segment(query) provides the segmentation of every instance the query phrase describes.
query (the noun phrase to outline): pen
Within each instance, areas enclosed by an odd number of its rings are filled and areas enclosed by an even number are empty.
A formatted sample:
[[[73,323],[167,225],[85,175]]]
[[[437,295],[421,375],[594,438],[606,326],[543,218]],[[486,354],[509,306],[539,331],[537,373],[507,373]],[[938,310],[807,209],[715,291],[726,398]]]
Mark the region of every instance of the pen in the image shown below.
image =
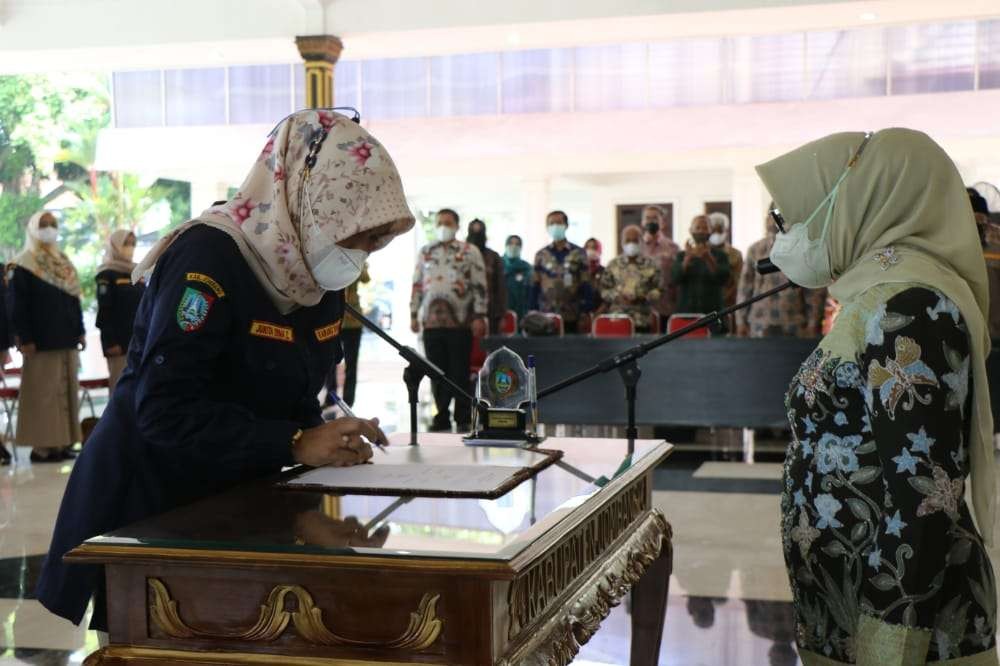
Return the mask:
[[[346,417],[357,418],[349,406],[337,395],[331,392],[331,394],[337,405]],[[372,445],[385,454],[387,454],[384,445],[377,442],[372,442]]]

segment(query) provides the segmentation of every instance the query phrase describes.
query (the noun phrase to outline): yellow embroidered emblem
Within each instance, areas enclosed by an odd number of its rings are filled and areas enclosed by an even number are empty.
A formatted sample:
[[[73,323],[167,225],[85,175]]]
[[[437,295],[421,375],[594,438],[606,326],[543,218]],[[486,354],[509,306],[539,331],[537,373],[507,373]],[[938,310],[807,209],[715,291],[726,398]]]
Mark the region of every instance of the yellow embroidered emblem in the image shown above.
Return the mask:
[[[315,333],[316,337],[319,342],[325,342],[339,335],[341,330],[342,320],[338,320],[338,321],[323,327],[315,329]]]
[[[221,298],[225,296],[225,293],[220,284],[211,277],[200,273],[190,272],[185,275],[186,282],[197,282],[206,285],[215,293],[216,297]]]
[[[251,323],[250,334],[254,336],[276,340],[289,343],[294,342],[294,333],[292,328],[255,320]]]

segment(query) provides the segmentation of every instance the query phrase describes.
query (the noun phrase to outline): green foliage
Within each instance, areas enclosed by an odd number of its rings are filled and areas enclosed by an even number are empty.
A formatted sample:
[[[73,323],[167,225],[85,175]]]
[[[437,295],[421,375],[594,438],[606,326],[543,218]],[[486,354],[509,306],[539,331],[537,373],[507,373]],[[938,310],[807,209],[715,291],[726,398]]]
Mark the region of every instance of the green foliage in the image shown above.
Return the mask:
[[[191,204],[191,182],[166,179],[161,178],[154,182],[153,189],[157,196],[167,202],[170,208],[170,223],[164,231],[169,231],[184,223],[192,217]]]

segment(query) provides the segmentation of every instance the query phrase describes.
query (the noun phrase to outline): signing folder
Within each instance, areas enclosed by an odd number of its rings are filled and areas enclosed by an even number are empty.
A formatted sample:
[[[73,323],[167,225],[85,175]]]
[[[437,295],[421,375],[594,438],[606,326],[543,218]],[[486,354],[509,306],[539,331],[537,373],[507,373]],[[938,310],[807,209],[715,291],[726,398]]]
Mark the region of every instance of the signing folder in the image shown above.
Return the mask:
[[[496,499],[558,460],[562,455],[561,451],[534,449],[515,449],[503,447],[477,447],[400,446],[387,448],[387,456],[376,455],[369,464],[346,467],[323,467],[292,472],[278,483],[284,488],[316,490],[337,494],[359,494],[428,497],[455,497]]]

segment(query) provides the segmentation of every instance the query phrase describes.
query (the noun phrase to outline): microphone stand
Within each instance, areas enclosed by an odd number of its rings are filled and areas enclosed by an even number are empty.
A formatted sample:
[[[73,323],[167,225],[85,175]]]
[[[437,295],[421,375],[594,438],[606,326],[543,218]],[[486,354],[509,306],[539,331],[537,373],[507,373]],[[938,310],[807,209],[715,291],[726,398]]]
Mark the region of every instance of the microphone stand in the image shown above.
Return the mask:
[[[443,382],[456,397],[463,397],[469,401],[470,405],[476,405],[476,399],[445,375],[443,371],[412,348],[401,344],[389,335],[376,324],[368,319],[352,305],[345,303],[345,309],[366,328],[374,333],[396,349],[399,354],[408,364],[403,373],[403,380],[407,387],[410,410],[410,446],[418,446],[417,433],[418,429],[417,416],[419,386],[424,376],[429,376],[433,380]]]
[[[682,337],[691,332],[708,326],[733,313],[794,286],[793,282],[787,282],[742,302],[708,314],[693,322],[677,330],[631,348],[599,362],[590,368],[567,378],[538,392],[538,399],[548,396],[578,383],[595,375],[618,370],[624,384],[627,407],[627,423],[626,434],[629,454],[634,453],[634,447],[638,434],[635,415],[637,387],[641,374],[637,361],[654,349]]]

